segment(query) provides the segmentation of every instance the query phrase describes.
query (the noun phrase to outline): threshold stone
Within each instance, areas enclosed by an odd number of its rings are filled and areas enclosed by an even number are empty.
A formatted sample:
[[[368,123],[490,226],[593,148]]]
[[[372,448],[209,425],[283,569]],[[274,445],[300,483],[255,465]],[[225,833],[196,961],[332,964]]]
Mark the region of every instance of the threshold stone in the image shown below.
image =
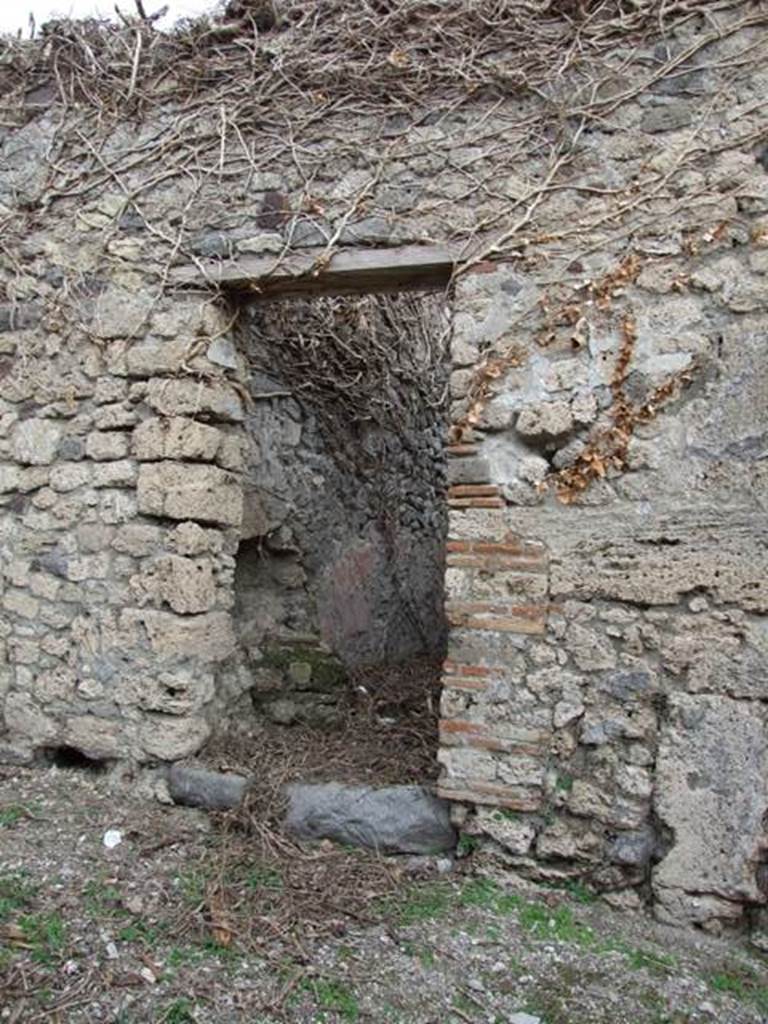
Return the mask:
[[[420,786],[403,785],[379,788],[328,783],[324,784],[294,784],[286,787],[289,804],[285,825],[287,831],[300,839],[330,839],[338,842],[375,849],[381,852],[431,854],[453,849],[458,838],[450,820],[450,804]]]
[[[176,804],[213,810],[223,810],[237,807],[241,802],[251,781],[236,774],[227,774],[174,764],[168,769],[167,782],[170,795]]]

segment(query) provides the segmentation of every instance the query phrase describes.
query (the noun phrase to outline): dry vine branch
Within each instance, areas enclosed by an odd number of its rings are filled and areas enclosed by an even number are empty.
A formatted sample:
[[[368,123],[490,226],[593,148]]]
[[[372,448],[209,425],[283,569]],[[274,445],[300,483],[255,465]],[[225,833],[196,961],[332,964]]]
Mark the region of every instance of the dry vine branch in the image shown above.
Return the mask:
[[[40,194],[0,213],[3,259],[0,283],[10,301],[24,273],[20,239],[38,226],[54,203],[87,203],[108,188],[117,188],[152,243],[151,264],[160,292],[167,286],[172,262],[188,259],[207,269],[193,239],[209,202],[226,229],[229,223],[220,193],[238,188],[244,204],[276,166],[286,175],[290,217],[274,260],[276,269],[308,228],[323,239],[316,267],[324,266],[357,218],[385,218],[400,232],[406,219],[420,222],[418,241],[447,237],[463,251],[466,271],[482,260],[519,260],[522,269],[561,259],[576,245],[588,254],[654,222],[661,202],[677,213],[683,205],[669,190],[674,178],[697,165],[702,155],[726,149],[716,93],[700,112],[688,140],[666,166],[613,190],[584,181],[579,167],[591,128],[606,126],[619,107],[666,80],[714,65],[732,88],[759,65],[767,43],[747,31],[768,23],[768,8],[755,0],[531,0],[330,0],[322,5],[286,0],[275,7],[239,0],[217,16],[182,22],[170,33],[157,32],[152,17],[125,18],[119,27],[96,19],[51,22],[37,40],[0,39],[0,117],[5,125],[21,127],[41,114],[59,119],[46,155],[49,174]],[[331,382],[310,346],[297,353],[295,386],[305,398],[333,397],[339,408],[373,422],[386,411],[370,397],[376,373],[378,393],[394,371],[381,352],[355,372],[338,331],[327,349],[339,379]],[[424,165],[423,177],[450,175],[452,191],[414,187],[405,207],[385,198],[391,167]],[[510,351],[486,353],[470,389],[469,412],[460,426],[469,431],[498,374],[518,357]],[[547,210],[565,197],[578,197],[584,212],[554,224]],[[746,43],[711,61],[708,47],[745,31]],[[728,130],[734,147],[765,137],[760,126]],[[359,152],[352,125],[378,140],[370,159]],[[363,174],[342,194],[334,195],[334,178],[347,170]],[[181,217],[171,220],[155,196],[170,194]],[[58,95],[52,110],[33,98],[49,89]],[[77,326],[76,310],[67,310],[64,288],[60,314]],[[651,46],[661,39],[666,44],[660,57]],[[518,177],[521,160],[526,159],[526,179]]]
[[[314,299],[250,304],[241,316],[244,349],[255,366],[292,390],[295,397],[308,406],[328,433],[348,439],[351,425],[369,425],[401,435],[433,419],[435,410],[445,410],[448,327],[444,315],[444,297],[439,294],[420,296],[407,294],[349,297],[321,297]]]

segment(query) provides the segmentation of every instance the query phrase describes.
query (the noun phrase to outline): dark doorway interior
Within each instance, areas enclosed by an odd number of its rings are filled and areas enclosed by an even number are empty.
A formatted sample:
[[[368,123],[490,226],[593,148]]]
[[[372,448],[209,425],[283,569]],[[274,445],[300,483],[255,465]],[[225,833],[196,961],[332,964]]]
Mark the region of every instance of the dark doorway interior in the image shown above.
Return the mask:
[[[346,723],[354,706],[385,732],[406,719],[414,731],[413,704],[423,705],[422,726],[435,733],[437,682],[446,639],[443,599],[446,530],[445,467],[449,317],[445,292],[294,298],[251,303],[240,313],[241,349],[248,361],[249,414],[247,419],[246,520],[237,560],[235,616],[240,639],[240,676],[248,679],[259,719],[282,726],[328,727]]]

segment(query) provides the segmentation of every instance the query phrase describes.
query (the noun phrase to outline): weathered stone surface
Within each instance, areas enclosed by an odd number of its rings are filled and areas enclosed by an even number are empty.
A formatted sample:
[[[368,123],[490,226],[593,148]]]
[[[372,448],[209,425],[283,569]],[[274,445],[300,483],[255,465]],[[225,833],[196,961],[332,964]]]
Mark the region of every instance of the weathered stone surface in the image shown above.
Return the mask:
[[[226,337],[218,337],[211,342],[206,351],[206,355],[209,361],[216,365],[221,366],[227,369],[237,370],[240,364],[236,346],[230,338]]]
[[[210,726],[204,718],[192,716],[176,718],[158,714],[146,715],[140,730],[139,741],[141,747],[148,755],[161,761],[173,761],[193,754],[200,750],[210,736]]]
[[[598,858],[600,841],[583,823],[575,823],[571,820],[557,820],[545,825],[537,837],[535,850],[538,856],[547,859],[594,862]]]
[[[61,462],[54,466],[51,470],[49,481],[51,488],[55,491],[68,492],[89,484],[91,480],[91,468],[85,463],[75,462],[71,463]]]
[[[163,658],[194,657],[203,662],[223,660],[233,652],[235,641],[230,616],[224,612],[212,612],[207,614],[184,617],[168,612],[153,610],[127,610],[121,616],[124,626],[135,636],[134,630],[141,626],[145,629],[153,652]],[[138,636],[134,642],[141,642]]]
[[[133,426],[138,421],[138,414],[135,409],[123,402],[102,405],[95,413],[93,419],[93,424],[96,429],[106,431]]]
[[[214,466],[187,463],[162,462],[141,465],[138,474],[137,495],[139,511],[149,514],[180,520],[193,520],[237,526],[241,521],[243,502],[241,487],[236,477]]]
[[[572,412],[567,402],[548,402],[527,406],[520,414],[515,425],[517,432],[526,437],[533,439],[551,437],[566,433],[572,429],[574,421]]]
[[[174,802],[187,806],[216,810],[232,809],[240,805],[249,785],[249,780],[241,776],[210,771],[178,764],[173,764],[168,772],[167,777],[169,791]]]
[[[221,431],[216,428],[185,417],[173,417],[169,419],[152,418],[143,422],[135,429],[133,437],[134,455],[140,460],[195,460],[212,461],[215,456],[223,438]]]
[[[5,493],[14,491],[18,488],[21,476],[21,472],[17,466],[13,465],[0,465],[0,493]]]
[[[163,671],[155,664],[144,674],[134,678],[125,680],[118,701],[122,706],[134,705],[144,710],[158,712],[168,715],[190,715],[203,709],[214,697],[215,687],[212,673],[197,670],[181,669],[173,671]]]
[[[151,377],[163,374],[173,374],[180,370],[184,363],[192,355],[195,345],[186,338],[172,341],[155,341],[134,345],[127,351],[125,359],[128,376],[141,377]]]
[[[74,582],[80,582],[91,579],[107,579],[112,565],[109,552],[98,552],[100,553],[69,557],[64,572],[65,578]]]
[[[172,379],[154,378],[147,383],[146,401],[149,406],[161,414],[169,417],[183,415],[193,416],[206,415],[212,418],[230,422],[240,422],[243,418],[242,402],[236,391],[226,384],[206,384],[187,379]]]
[[[487,483],[490,479],[490,468],[486,459],[478,457],[451,458],[448,467],[448,482],[453,484]]]
[[[284,242],[280,233],[267,232],[263,232],[256,235],[241,239],[236,244],[236,248],[240,253],[255,254],[259,254],[280,253],[284,246]]]
[[[721,902],[737,907],[745,902],[764,903],[767,898],[761,884],[761,869],[768,843],[763,820],[768,806],[768,736],[763,716],[753,704],[718,696],[676,694],[670,698],[669,722],[662,733],[656,772],[655,811],[672,836],[672,846],[653,874],[653,889],[658,902],[656,914],[665,919],[679,919],[681,914],[693,921],[701,920],[709,898],[714,898],[713,917],[719,917]]]
[[[685,595],[699,588],[717,594],[719,599],[755,611],[768,611],[768,523],[759,515],[752,520],[734,517],[727,532],[720,531],[716,548],[711,547],[712,520],[710,513],[673,513],[655,522],[639,517],[628,534],[625,524],[602,511],[583,510],[577,520],[571,518],[567,527],[560,513],[553,517],[546,532],[553,549],[551,564],[551,591],[552,595],[646,603],[650,605],[674,605]],[[518,510],[517,523],[523,522],[524,510]],[[534,537],[540,530],[533,525]]]
[[[688,104],[678,101],[666,105],[653,107],[647,110],[643,116],[641,123],[642,130],[651,133],[656,133],[676,130],[686,127],[691,123],[692,117]]]
[[[106,460],[116,460],[124,458],[128,454],[130,442],[128,434],[120,431],[93,432],[86,440],[85,451],[88,458],[99,461]]]
[[[3,595],[2,600],[2,606],[6,611],[25,619],[33,619],[37,617],[39,611],[40,603],[36,598],[30,596],[24,591],[20,589],[7,589]]]
[[[612,842],[610,848],[610,856],[612,860],[618,863],[634,867],[643,867],[648,864],[657,845],[657,838],[650,827],[639,830],[619,833]]]
[[[24,737],[27,742],[33,745],[42,744],[52,739],[57,733],[57,726],[53,719],[44,713],[27,692],[12,691],[7,695],[3,712],[6,729],[10,730],[11,734]]]
[[[13,455],[18,462],[27,465],[47,465],[54,461],[62,431],[61,425],[52,421],[34,418],[18,422],[13,430]]]
[[[288,830],[301,839],[329,838],[339,842],[376,849],[382,852],[433,853],[451,849],[456,845],[456,833],[451,823],[448,803],[433,796],[423,788],[415,786],[398,786],[375,789],[365,786],[357,787],[331,783],[320,785],[293,785],[288,788],[289,806],[285,824]]]
[[[193,556],[205,553],[215,549],[216,545],[211,540],[217,536],[214,531],[207,530],[193,522],[184,522],[175,527],[169,539],[170,545],[181,555]]]
[[[216,587],[211,560],[186,558],[175,555],[163,555],[144,567],[140,576],[134,578],[131,583],[139,593],[143,592],[154,597],[158,602],[167,604],[176,612],[187,614],[204,612],[209,610],[214,606],[216,598]]]
[[[637,829],[645,823],[649,809],[646,801],[622,794],[578,778],[573,783],[567,802],[568,809],[575,815],[596,820],[616,829]]]
[[[529,852],[536,836],[536,829],[533,822],[523,817],[499,810],[483,807],[479,807],[476,814],[474,825],[478,831],[496,841],[510,853],[519,856],[526,856]]]
[[[583,704],[579,701],[570,701],[565,700],[557,702],[553,710],[553,726],[557,729],[563,728],[568,725],[576,721],[584,714],[585,708]]]
[[[117,757],[125,750],[124,728],[121,722],[89,715],[81,715],[67,719],[61,734],[63,745],[72,747],[91,759],[98,760],[105,760]]]
[[[132,337],[139,333],[146,324],[153,306],[153,297],[146,292],[137,292],[117,287],[108,289],[98,296],[94,316],[94,321],[91,329],[96,337],[106,339]]]
[[[624,906],[636,906],[653,870],[660,915],[707,926],[756,914],[767,892],[763,728],[768,692],[768,362],[765,358],[768,263],[768,156],[757,140],[765,74],[755,45],[761,26],[720,18],[700,64],[685,52],[697,26],[669,4],[665,43],[620,48],[622,73],[599,80],[595,99],[605,115],[562,145],[569,173],[543,190],[539,124],[552,120],[546,96],[467,97],[463,111],[436,112],[416,124],[403,112],[376,126],[363,111],[351,110],[340,134],[304,118],[283,155],[254,123],[246,189],[239,189],[244,150],[230,134],[201,190],[186,187],[172,160],[150,188],[174,111],[148,108],[141,123],[95,120],[94,146],[141,200],[133,209],[96,161],[82,160],[68,121],[88,110],[10,110],[0,133],[0,221],[30,229],[5,232],[0,322],[0,731],[4,751],[73,745],[106,760],[172,760],[199,746],[233,707],[272,719],[330,721],[337,713],[307,651],[290,650],[279,664],[265,665],[268,638],[324,640],[350,664],[382,664],[422,652],[443,655],[446,592],[451,623],[441,708],[440,790],[468,806],[465,824],[489,836],[497,853],[549,878],[585,872]],[[268,291],[311,254],[289,253],[296,244],[343,241],[342,253],[320,257],[299,286],[317,290],[360,243],[379,247],[362,260],[386,260],[403,238],[458,254],[450,293],[416,296],[431,344],[412,332],[368,406],[348,400],[352,369],[370,339],[382,355],[388,345],[377,316],[406,297],[333,298],[329,306],[351,370],[337,375],[330,337],[301,319],[326,301],[249,301],[247,268],[270,268]],[[310,395],[319,376],[337,392],[338,431],[329,431]],[[319,360],[302,383],[290,335],[295,331]],[[446,433],[450,486],[448,570],[443,577]],[[209,284],[244,272],[236,304]],[[405,367],[440,351],[444,335],[451,349],[446,366]],[[558,102],[581,104],[566,69]],[[260,261],[243,253],[285,249],[285,259]],[[207,258],[192,269],[172,266],[192,251]],[[165,287],[195,272],[200,288]],[[516,145],[487,146],[488,138],[506,139],[514,124]],[[396,146],[382,163],[381,133]],[[497,28],[481,28],[492,50]]]
[[[18,131],[9,135],[3,144],[3,161],[0,170],[0,200],[11,202],[19,198],[23,203],[34,203],[38,201],[48,179],[49,169],[45,156],[53,142],[56,126],[56,118],[52,116],[43,116],[29,121]]]
[[[136,464],[130,459],[121,459],[116,461],[98,462],[92,468],[91,481],[94,487],[126,487],[135,486],[138,473]]]
[[[140,523],[127,523],[119,528],[115,534],[111,545],[120,553],[136,556],[143,556],[151,554],[156,551],[162,541],[163,534],[159,527],[152,525]]]

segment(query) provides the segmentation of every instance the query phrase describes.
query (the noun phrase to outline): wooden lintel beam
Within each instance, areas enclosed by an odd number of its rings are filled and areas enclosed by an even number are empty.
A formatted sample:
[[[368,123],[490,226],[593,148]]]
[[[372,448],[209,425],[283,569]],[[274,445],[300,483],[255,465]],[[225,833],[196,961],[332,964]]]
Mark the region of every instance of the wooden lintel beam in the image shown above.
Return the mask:
[[[170,279],[175,285],[202,288],[217,287],[258,297],[281,295],[391,291],[407,288],[441,288],[449,282],[457,257],[446,248],[427,246],[408,246],[393,248],[339,250],[325,261],[319,250],[295,251],[281,258],[246,256],[231,261],[182,266],[172,269]]]

